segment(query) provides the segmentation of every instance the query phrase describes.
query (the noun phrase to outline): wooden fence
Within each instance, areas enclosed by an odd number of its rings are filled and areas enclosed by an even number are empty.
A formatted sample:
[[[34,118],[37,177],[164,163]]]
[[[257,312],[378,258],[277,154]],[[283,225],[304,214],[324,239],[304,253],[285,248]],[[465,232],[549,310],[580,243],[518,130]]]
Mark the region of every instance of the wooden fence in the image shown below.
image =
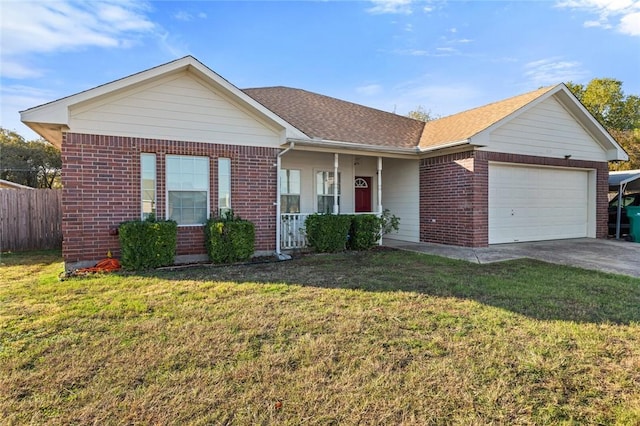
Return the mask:
[[[62,190],[42,189],[0,189],[0,251],[16,251],[42,249],[61,249],[62,237],[61,225],[62,217],[61,206]]]

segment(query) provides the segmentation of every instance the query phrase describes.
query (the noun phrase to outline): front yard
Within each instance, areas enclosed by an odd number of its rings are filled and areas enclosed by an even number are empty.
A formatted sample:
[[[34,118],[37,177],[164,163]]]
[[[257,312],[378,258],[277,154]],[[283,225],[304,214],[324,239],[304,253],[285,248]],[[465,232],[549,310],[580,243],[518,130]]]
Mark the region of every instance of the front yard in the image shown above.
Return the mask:
[[[3,254],[0,258],[0,417],[5,424],[490,424],[640,424],[640,280],[527,260],[481,265],[398,251],[309,256],[287,262],[227,267],[207,267],[85,277],[58,280],[63,265],[58,252]]]

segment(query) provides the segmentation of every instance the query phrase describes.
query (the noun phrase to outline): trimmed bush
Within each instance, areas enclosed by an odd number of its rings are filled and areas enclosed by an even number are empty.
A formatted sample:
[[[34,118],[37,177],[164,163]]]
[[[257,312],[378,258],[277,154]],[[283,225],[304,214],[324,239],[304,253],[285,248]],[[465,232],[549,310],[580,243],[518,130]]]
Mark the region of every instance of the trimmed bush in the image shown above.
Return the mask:
[[[253,223],[234,215],[232,211],[223,216],[210,219],[205,226],[205,241],[209,258],[212,262],[217,264],[238,262],[249,260],[252,256],[254,252],[255,236],[255,227]]]
[[[121,264],[124,269],[133,270],[141,270],[173,264],[176,251],[177,239],[177,223],[171,220],[167,221],[157,221],[152,218],[143,221],[139,220],[121,223],[118,231],[121,248]]]
[[[401,220],[394,215],[386,208],[381,216],[370,214],[358,215],[354,215],[352,220],[349,237],[348,246],[349,250],[368,250],[375,246],[383,235],[387,234],[393,231],[397,232],[399,229],[399,221]]]
[[[351,225],[349,233],[349,238],[347,246],[350,250],[358,250],[356,251],[368,250],[377,245],[380,238],[383,222],[382,218],[372,214],[365,214],[361,215],[356,215],[352,216]]]
[[[314,214],[307,217],[305,225],[307,240],[309,245],[314,251],[324,253],[330,253],[342,251],[345,249],[351,224],[351,215]]]

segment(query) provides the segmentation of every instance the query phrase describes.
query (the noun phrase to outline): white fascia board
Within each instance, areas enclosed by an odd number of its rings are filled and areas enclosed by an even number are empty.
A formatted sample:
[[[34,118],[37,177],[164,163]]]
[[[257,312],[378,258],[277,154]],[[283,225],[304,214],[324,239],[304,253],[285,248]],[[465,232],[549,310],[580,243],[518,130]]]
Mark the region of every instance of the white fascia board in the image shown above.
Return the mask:
[[[471,137],[470,140],[474,140],[478,143],[484,145],[489,139],[490,134],[497,128],[519,116],[560,91],[564,85],[559,84],[537,98],[534,99],[525,105],[492,124]]]
[[[107,83],[42,105],[40,105],[20,112],[22,121],[55,123],[68,125],[69,113],[69,108],[74,105],[129,87],[148,81],[159,76],[181,71],[185,69],[193,59],[192,57],[186,57]]]
[[[193,72],[230,96],[238,99],[262,116],[285,130],[287,136],[305,138],[305,134],[263,106],[193,57],[188,56],[129,76],[128,76],[67,97],[25,110],[20,112],[22,121],[34,123],[52,123],[69,126],[69,109],[73,106],[103,96],[138,85],[143,84],[158,78],[185,71]]]
[[[420,153],[424,153],[441,150],[464,145],[469,145],[480,146],[471,138],[468,139],[461,140],[459,141],[449,142],[445,144],[438,144],[440,145],[424,148],[418,148]]]
[[[374,154],[389,155],[393,155],[405,157],[415,157],[419,152],[419,148],[406,148],[385,146],[369,145],[351,142],[347,142],[321,139],[303,138],[288,138],[286,142],[293,142],[296,147],[307,147],[312,149],[315,148],[323,151],[330,150],[334,151],[367,152]]]
[[[607,154],[607,161],[614,161],[619,160],[624,161],[628,160],[628,156],[624,149],[619,145],[602,125],[595,119],[575,96],[571,92],[565,84],[561,83],[519,109],[510,114],[486,128],[470,138],[476,145],[486,145],[489,139],[491,132],[505,123],[519,116],[549,98],[553,96],[561,103],[574,118],[602,147]]]
[[[191,64],[193,70],[203,78],[213,83],[219,88],[238,99],[265,118],[277,124],[285,130],[286,138],[307,138],[307,135],[255,100],[234,85],[194,58],[187,57],[193,59]]]
[[[556,97],[574,117],[578,122],[603,148],[607,153],[607,161],[627,161],[629,158],[626,152],[615,140],[609,133],[595,118],[565,85],[561,84],[562,91],[559,91]]]

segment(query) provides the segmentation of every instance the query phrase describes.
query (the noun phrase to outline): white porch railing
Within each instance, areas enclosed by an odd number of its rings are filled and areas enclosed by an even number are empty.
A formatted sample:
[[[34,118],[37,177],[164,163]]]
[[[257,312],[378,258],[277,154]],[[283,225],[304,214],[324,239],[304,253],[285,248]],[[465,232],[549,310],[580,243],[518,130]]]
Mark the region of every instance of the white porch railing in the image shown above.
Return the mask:
[[[305,228],[305,219],[312,214],[302,213],[288,213],[284,214],[281,214],[281,249],[298,249],[305,248],[307,244]]]
[[[315,213],[286,213],[281,215],[281,249],[287,250],[294,249],[301,249],[307,247],[307,243],[305,227],[306,218]],[[379,213],[373,212],[361,212],[357,213],[344,213],[347,214],[354,214],[358,215],[363,214],[368,214],[379,215]]]

